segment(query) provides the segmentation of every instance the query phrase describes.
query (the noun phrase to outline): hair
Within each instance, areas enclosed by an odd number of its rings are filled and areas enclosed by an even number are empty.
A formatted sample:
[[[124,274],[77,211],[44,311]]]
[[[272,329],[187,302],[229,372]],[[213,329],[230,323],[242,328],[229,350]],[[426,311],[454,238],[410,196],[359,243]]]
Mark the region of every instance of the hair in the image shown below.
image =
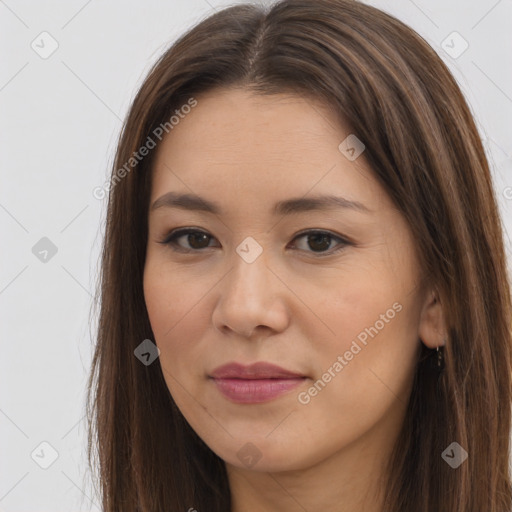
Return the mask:
[[[147,367],[134,356],[134,350],[144,339],[154,339],[144,300],[143,283],[153,151],[134,163],[130,159],[175,111],[196,96],[222,88],[241,88],[259,95],[294,94],[321,101],[365,144],[364,158],[409,225],[414,236],[422,271],[438,293],[448,333],[444,351],[445,368],[436,387],[436,375],[430,370],[431,351],[422,342],[405,419],[388,465],[389,479],[385,484],[384,512],[510,512],[512,499],[509,459],[511,419],[511,304],[501,221],[486,156],[469,107],[448,68],[422,37],[397,19],[373,7],[351,0],[283,0],[266,7],[248,4],[235,5],[208,16],[182,36],[156,61],[135,97],[121,132],[112,171],[97,297],[100,306],[96,344],[87,390],[88,456],[91,467],[97,464],[104,512],[147,512],[195,509],[222,512],[230,511],[231,500],[225,464],[193,431],[174,402],[163,377],[159,358]],[[442,452],[454,441],[468,451],[468,458],[455,470],[442,459]],[[134,170],[120,174],[119,170],[129,161]]]

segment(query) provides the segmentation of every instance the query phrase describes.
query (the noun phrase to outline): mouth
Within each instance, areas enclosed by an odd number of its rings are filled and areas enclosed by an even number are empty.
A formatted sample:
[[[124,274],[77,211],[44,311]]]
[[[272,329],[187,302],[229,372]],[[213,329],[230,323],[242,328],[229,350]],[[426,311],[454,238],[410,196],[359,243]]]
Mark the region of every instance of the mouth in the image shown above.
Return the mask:
[[[307,379],[305,375],[285,369],[270,363],[260,362],[247,366],[236,363],[230,363],[217,368],[208,376],[215,384],[217,389],[224,397],[233,402],[246,404],[267,402],[288,392],[297,387]]]

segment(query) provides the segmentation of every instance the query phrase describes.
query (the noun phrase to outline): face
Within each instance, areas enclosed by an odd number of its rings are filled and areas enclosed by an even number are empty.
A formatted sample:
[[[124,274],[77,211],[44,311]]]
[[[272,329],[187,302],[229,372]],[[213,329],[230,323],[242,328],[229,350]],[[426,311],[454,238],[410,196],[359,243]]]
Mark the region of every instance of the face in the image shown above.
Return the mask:
[[[198,105],[171,130],[158,148],[153,173],[144,282],[145,300],[165,380],[173,399],[193,429],[228,465],[259,471],[297,470],[310,467],[350,447],[366,445],[367,458],[394,439],[401,424],[414,373],[422,333],[429,336],[426,294],[420,284],[420,271],[414,245],[408,226],[370,170],[353,139],[339,150],[340,143],[351,134],[322,104],[295,96],[256,96],[237,88],[197,97]],[[199,196],[200,201],[177,197],[183,194]]]

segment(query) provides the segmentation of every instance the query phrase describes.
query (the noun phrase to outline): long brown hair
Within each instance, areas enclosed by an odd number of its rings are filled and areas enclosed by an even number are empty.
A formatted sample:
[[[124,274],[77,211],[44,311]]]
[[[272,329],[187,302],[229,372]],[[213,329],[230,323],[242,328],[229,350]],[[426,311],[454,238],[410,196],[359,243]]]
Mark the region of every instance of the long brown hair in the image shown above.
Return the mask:
[[[133,354],[144,339],[154,340],[145,305],[142,285],[147,239],[147,220],[153,152],[130,161],[163,125],[169,132],[172,113],[214,88],[241,87],[263,95],[291,92],[323,101],[366,145],[364,156],[410,226],[415,238],[423,270],[437,289],[449,331],[444,352],[446,366],[437,389],[429,358],[432,351],[422,345],[403,429],[390,461],[384,512],[510,512],[512,500],[509,460],[511,417],[511,305],[502,228],[487,161],[473,118],[462,94],[445,64],[425,41],[403,23],[373,7],[349,0],[284,0],[267,7],[244,5],[230,7],[211,15],[178,39],[153,67],[134,100],[119,140],[110,186],[98,298],[101,303],[96,345],[88,387],[89,463],[98,466],[104,512],[230,511],[231,501],[225,465],[192,430],[173,401],[163,377],[159,359],[146,367]],[[468,452],[468,457],[456,470],[443,460],[442,452],[455,441]]]

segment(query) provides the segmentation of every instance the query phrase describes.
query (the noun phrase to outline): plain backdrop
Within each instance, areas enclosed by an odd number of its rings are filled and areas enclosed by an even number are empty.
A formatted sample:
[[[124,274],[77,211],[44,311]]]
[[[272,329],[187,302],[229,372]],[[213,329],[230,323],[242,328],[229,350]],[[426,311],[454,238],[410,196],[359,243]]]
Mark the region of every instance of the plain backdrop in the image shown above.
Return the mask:
[[[1,0],[0,5],[0,29],[3,56],[0,70],[1,144],[0,224],[3,232],[0,266],[1,349],[0,364],[0,512],[100,510],[98,497],[90,485],[85,454],[85,384],[90,367],[95,323],[89,316],[98,270],[98,261],[106,203],[93,197],[92,189],[103,184],[109,174],[117,138],[128,107],[151,64],[185,29],[229,3],[218,0],[86,1],[51,1]],[[512,230],[512,170],[512,72],[510,67],[512,0],[376,0],[369,2],[408,23],[431,44],[451,68],[474,112],[492,167],[500,207],[507,232]],[[507,251],[512,248],[507,234]]]

